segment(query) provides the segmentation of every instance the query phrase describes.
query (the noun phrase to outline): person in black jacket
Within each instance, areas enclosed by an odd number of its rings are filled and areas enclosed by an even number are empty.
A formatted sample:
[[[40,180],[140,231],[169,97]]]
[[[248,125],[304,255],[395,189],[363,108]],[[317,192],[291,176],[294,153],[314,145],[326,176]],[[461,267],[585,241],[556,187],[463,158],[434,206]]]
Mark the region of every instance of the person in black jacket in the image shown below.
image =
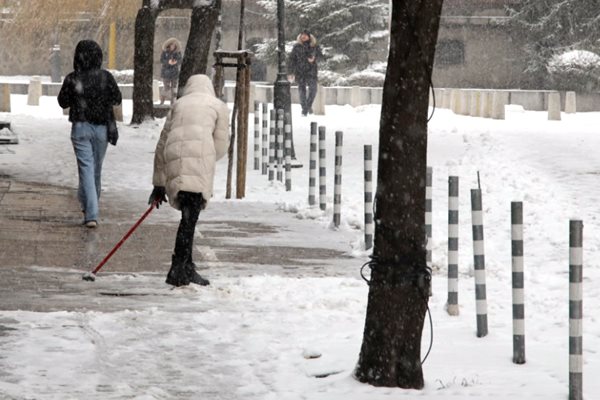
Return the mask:
[[[78,197],[84,216],[84,225],[90,228],[96,228],[98,219],[98,206],[101,190],[101,170],[108,143],[116,144],[116,138],[107,138],[107,124],[114,118],[113,111],[113,106],[121,103],[122,97],[117,84],[112,74],[101,68],[102,62],[102,50],[96,42],[91,40],[82,40],[76,46],[73,64],[74,71],[66,76],[57,99],[61,108],[69,108],[69,120],[72,124],[71,139],[77,161],[79,177]]]
[[[288,64],[291,81],[297,81],[300,100],[302,108],[302,115],[306,116],[308,113],[312,113],[312,105],[316,96],[318,79],[318,72],[317,63],[322,57],[322,53],[315,37],[308,30],[304,30],[297,36],[297,42],[294,46],[288,60]],[[308,88],[308,97],[307,94],[307,86]]]

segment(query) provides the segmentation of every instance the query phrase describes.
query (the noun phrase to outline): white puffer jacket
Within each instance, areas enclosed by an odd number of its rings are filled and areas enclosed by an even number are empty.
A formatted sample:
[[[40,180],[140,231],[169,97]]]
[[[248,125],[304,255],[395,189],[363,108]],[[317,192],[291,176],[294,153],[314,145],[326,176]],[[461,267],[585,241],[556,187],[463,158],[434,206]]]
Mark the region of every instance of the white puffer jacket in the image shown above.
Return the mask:
[[[226,104],[216,98],[211,80],[205,75],[193,75],[188,80],[184,88],[182,96],[175,102],[167,118],[155,151],[153,182],[153,186],[165,186],[170,205],[176,209],[180,209],[177,198],[179,191],[202,193],[204,198],[208,201],[212,195],[216,161],[225,155],[229,142],[229,112]]]

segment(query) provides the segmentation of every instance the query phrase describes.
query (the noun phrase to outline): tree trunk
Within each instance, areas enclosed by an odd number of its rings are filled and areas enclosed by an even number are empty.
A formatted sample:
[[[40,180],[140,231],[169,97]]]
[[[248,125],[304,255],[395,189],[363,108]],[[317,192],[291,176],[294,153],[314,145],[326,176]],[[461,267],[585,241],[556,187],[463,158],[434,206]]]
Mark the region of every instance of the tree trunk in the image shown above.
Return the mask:
[[[390,47],[380,123],[380,141],[375,220],[376,224],[371,276],[363,341],[355,376],[359,381],[379,386],[421,389],[424,385],[420,350],[422,329],[427,307],[430,274],[426,264],[425,199],[427,155],[427,124],[429,91],[442,4],[443,0],[393,0]]]
[[[153,52],[155,28],[155,23],[158,12],[148,7],[143,7],[138,12],[135,24],[135,41],[134,64],[133,108],[132,124],[139,124],[148,118],[152,118],[153,114],[153,95],[152,91],[153,69]]]
[[[190,76],[197,74],[207,74],[209,53],[211,40],[221,9],[221,0],[216,0],[211,6],[202,6],[193,8],[192,12],[190,29],[183,61],[179,78],[179,84],[178,97],[181,96],[182,90]]]

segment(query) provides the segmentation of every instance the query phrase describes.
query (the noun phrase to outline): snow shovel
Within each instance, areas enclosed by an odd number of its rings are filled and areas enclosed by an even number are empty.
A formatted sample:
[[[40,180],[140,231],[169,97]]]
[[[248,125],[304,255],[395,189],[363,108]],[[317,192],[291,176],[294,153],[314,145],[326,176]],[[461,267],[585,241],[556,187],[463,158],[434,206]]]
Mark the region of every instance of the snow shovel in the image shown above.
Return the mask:
[[[157,205],[158,201],[154,201],[141,217],[129,230],[122,238],[114,247],[104,258],[98,265],[95,269],[90,272],[86,272],[82,277],[83,280],[88,281],[95,281],[96,274],[112,256],[121,246],[137,228],[143,221],[152,211]]]

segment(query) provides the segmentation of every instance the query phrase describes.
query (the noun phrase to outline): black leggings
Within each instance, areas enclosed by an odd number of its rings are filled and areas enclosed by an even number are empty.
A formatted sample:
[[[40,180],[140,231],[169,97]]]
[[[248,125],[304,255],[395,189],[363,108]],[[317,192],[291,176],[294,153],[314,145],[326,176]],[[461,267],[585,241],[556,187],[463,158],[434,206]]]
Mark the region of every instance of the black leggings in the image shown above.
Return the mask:
[[[178,199],[180,206],[182,216],[177,233],[174,253],[176,258],[183,261],[188,264],[192,262],[193,241],[195,231],[195,227],[201,210],[205,208],[206,201],[203,197],[202,193],[195,193],[180,191],[178,194]]]

